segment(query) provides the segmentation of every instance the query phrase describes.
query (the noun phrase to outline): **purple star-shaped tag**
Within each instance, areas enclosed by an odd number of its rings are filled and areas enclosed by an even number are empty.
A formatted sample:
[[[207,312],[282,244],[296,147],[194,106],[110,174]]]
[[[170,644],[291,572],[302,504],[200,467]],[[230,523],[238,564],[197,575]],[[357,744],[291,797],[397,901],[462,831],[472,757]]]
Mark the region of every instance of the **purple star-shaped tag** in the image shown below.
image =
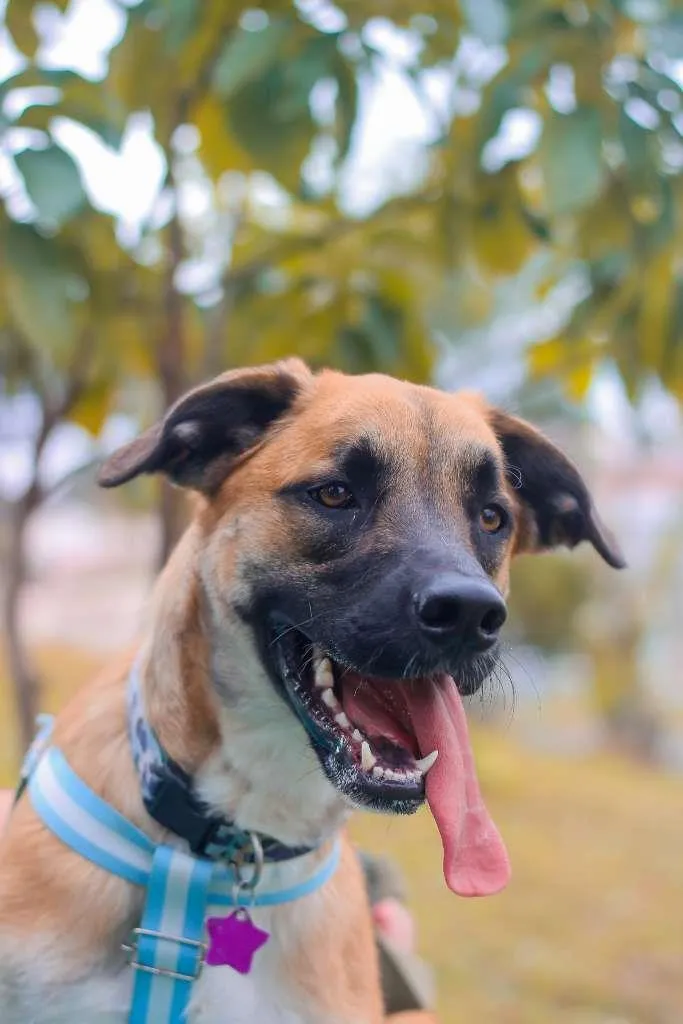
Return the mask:
[[[230,966],[241,974],[247,974],[251,971],[254,954],[269,940],[269,933],[257,927],[252,921],[246,908],[239,908],[227,918],[221,917],[208,918],[206,923],[209,939],[209,944],[204,963],[213,966]]]

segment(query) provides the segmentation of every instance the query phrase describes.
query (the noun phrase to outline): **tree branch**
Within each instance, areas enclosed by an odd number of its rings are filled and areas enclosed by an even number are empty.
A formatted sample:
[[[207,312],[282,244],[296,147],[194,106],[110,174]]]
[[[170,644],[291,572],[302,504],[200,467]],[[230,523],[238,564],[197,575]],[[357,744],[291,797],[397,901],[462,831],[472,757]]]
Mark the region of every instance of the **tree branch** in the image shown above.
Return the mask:
[[[234,17],[225,20],[217,33],[213,44],[209,49],[191,87],[185,90],[184,99],[185,103],[188,108],[201,100],[209,90],[215,68],[222,54],[227,39],[236,26],[237,22]]]
[[[20,617],[20,602],[27,576],[26,537],[31,516],[46,498],[47,491],[40,487],[40,465],[42,454],[55,428],[71,411],[87,385],[93,348],[93,336],[89,330],[84,330],[79,338],[67,373],[63,394],[52,402],[39,384],[40,376],[36,376],[36,389],[42,412],[41,425],[32,445],[32,469],[30,482],[24,493],[13,505],[11,519],[11,531],[3,612],[3,622],[10,673],[13,683],[23,745],[27,747],[32,739],[39,687],[39,682],[31,666],[28,651],[22,637]],[[36,366],[35,353],[21,340],[30,365]]]
[[[241,265],[227,268],[221,280],[222,287],[226,289],[246,284],[269,268],[297,254],[325,246],[348,234],[365,229],[370,225],[381,223],[384,219],[437,201],[443,195],[440,188],[432,188],[424,191],[390,200],[377,210],[370,218],[363,220],[354,220],[342,217],[338,220],[332,222],[323,230],[314,235],[282,239],[276,242],[259,256]]]

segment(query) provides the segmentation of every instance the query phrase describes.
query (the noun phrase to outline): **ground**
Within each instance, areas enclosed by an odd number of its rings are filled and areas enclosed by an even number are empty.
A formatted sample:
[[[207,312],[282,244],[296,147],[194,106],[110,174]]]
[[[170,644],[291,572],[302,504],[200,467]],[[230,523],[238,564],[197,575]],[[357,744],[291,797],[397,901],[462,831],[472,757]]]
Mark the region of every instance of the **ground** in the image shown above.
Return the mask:
[[[476,728],[475,748],[486,800],[508,845],[514,874],[506,893],[488,899],[467,901],[448,893],[442,880],[440,842],[427,812],[404,820],[359,815],[353,826],[354,837],[365,846],[393,857],[402,865],[409,883],[411,905],[418,920],[421,952],[437,968],[441,1019],[447,1024],[680,1024],[683,1019],[683,928],[680,921],[683,808],[680,779],[610,756],[567,757],[527,749],[511,731]],[[38,662],[48,685],[42,705],[55,711],[96,665],[99,658],[51,645],[38,650]],[[10,784],[15,772],[16,742],[6,679],[0,674],[0,784]]]

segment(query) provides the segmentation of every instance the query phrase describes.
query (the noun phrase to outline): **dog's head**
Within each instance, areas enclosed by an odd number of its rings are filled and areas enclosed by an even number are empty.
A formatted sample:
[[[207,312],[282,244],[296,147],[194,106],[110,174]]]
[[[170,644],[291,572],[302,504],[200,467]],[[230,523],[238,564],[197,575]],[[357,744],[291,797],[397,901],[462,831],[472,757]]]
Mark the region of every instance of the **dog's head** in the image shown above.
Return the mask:
[[[597,517],[589,492],[574,465],[536,429],[466,393],[452,395],[377,375],[352,377],[329,371],[314,375],[297,359],[270,366],[228,373],[182,398],[160,423],[109,459],[99,475],[103,486],[116,486],[142,473],[160,472],[203,495],[196,515],[205,540],[204,576],[215,620],[225,619],[241,630],[253,665],[249,685],[275,692],[293,741],[312,747],[325,778],[353,804],[401,813],[416,809],[427,794],[447,847],[465,846],[463,818],[476,818],[478,802],[459,695],[473,693],[494,667],[506,613],[509,566],[513,554],[588,541],[611,566],[623,565],[617,545]],[[231,694],[229,680],[222,685],[221,699],[249,704],[245,683]],[[464,789],[458,814],[452,808],[454,786]]]

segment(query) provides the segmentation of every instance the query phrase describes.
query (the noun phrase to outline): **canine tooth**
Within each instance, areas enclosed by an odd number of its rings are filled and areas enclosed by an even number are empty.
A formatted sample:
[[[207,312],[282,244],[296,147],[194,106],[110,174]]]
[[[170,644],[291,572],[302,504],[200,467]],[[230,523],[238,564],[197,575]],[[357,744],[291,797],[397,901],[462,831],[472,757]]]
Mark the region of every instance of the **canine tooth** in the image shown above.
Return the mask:
[[[323,658],[316,664],[315,671],[314,680],[316,687],[323,689],[331,689],[333,685],[334,680],[331,663],[328,658]]]
[[[361,766],[363,770],[368,771],[376,765],[377,760],[372,751],[368,742],[363,740],[361,747]]]
[[[359,730],[355,728],[352,733],[352,737],[355,742],[363,744],[363,736]]]
[[[325,688],[322,693],[321,698],[324,703],[331,709],[335,709],[339,706],[338,702],[331,688]]]
[[[424,776],[430,770],[436,761],[438,756],[438,750],[434,749],[431,753],[416,761],[416,766]]]
[[[350,721],[343,711],[335,716],[335,721],[338,726],[343,729],[346,730],[350,729],[351,725]]]

